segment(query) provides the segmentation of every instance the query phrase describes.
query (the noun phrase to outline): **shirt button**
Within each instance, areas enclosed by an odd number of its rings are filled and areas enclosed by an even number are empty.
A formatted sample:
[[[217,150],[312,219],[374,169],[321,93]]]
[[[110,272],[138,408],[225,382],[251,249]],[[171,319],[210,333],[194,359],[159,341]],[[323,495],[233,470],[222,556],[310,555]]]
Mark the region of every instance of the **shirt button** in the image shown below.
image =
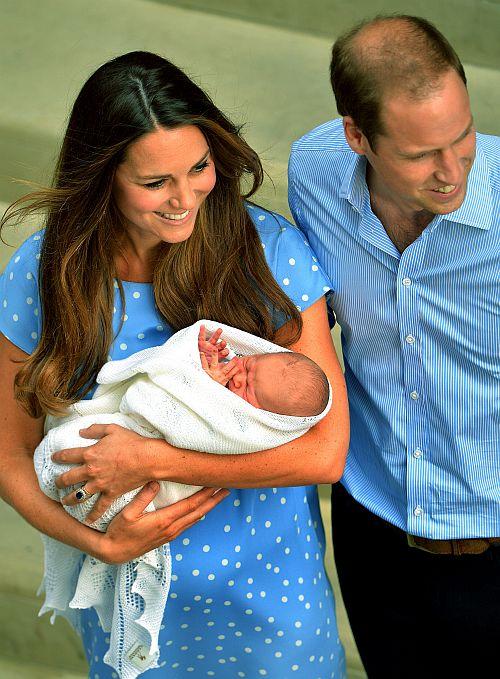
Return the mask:
[[[414,458],[418,458],[417,459],[421,457],[423,453],[421,449],[417,448],[416,448],[413,453]]]
[[[423,514],[423,511],[422,507],[418,506],[417,505],[414,509],[413,514],[414,512],[414,516],[419,517]]]
[[[418,392],[417,391],[413,391],[409,393],[411,394],[410,395],[411,399],[415,401],[418,400],[419,396]]]
[[[412,335],[410,334],[406,336],[405,341],[409,344],[411,345],[412,344],[415,342],[415,337]]]
[[[408,277],[406,277],[402,279],[402,283],[405,287],[409,287],[410,286],[412,282],[410,278]]]

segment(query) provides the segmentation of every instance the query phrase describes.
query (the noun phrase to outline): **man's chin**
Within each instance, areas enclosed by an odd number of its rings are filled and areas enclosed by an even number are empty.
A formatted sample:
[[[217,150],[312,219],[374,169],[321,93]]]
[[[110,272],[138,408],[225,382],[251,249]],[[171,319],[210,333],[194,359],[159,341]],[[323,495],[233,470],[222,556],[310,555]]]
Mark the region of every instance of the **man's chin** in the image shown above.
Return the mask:
[[[465,191],[461,191],[460,193],[448,201],[444,202],[436,200],[428,201],[431,203],[426,208],[434,214],[439,215],[449,214],[459,209],[463,203],[465,198]]]

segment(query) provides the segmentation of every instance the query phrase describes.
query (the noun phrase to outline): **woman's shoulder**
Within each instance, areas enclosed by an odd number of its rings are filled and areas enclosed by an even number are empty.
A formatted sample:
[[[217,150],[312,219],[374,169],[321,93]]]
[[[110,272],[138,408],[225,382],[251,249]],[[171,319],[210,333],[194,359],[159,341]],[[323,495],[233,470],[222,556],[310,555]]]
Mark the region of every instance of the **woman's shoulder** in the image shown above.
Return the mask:
[[[262,242],[263,250],[269,267],[277,282],[284,291],[302,311],[331,289],[331,283],[319,263],[304,234],[283,216],[255,205],[248,204],[248,209]]]
[[[12,254],[4,269],[3,275],[12,273],[14,278],[17,271],[23,271],[25,274],[30,273],[38,279],[38,264],[41,254],[41,247],[43,242],[44,228],[28,236]]]
[[[43,240],[43,231],[39,231],[28,237],[12,255],[3,273],[0,277],[0,332],[25,352],[30,353],[34,350],[41,330],[41,319],[39,311],[38,274],[41,244]]]

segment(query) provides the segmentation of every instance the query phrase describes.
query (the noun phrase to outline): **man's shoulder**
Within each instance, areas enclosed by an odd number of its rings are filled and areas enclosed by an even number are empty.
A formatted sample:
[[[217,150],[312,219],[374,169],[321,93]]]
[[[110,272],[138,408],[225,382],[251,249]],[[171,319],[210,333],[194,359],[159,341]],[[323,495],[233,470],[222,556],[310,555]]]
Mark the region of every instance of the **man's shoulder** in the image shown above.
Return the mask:
[[[326,151],[333,152],[352,152],[349,147],[346,141],[343,129],[342,118],[336,118],[320,125],[310,131],[297,140],[292,145],[292,154],[304,152],[322,152]]]

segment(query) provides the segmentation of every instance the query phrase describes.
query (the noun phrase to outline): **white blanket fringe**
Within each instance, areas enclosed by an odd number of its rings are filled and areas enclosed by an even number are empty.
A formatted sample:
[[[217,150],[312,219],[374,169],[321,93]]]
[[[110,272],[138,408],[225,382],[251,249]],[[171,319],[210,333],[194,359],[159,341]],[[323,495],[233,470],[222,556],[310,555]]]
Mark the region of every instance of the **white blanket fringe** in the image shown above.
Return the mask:
[[[68,491],[55,487],[55,478],[74,465],[52,463],[51,454],[62,449],[92,445],[94,441],[79,437],[79,430],[95,423],[115,423],[150,438],[163,438],[177,447],[219,454],[244,454],[275,447],[299,437],[326,415],[331,405],[331,399],[322,414],[312,417],[297,417],[281,415],[257,409],[210,378],[201,367],[198,349],[198,334],[201,323],[212,333],[219,327],[233,351],[240,355],[285,351],[282,347],[232,327],[205,320],[177,332],[164,345],[143,350],[123,360],[111,361],[104,365],[97,378],[98,387],[92,399],[81,401],[70,407],[68,415],[62,418],[47,417],[45,437],[35,451],[34,462],[41,488],[51,499],[60,500]],[[120,566],[111,566],[44,535],[45,569],[41,590],[47,596],[39,615],[49,611],[64,616],[78,629],[79,619],[76,609],[95,608],[103,629],[110,634],[110,647],[103,659],[124,679],[133,679],[146,670],[158,666],[159,654],[158,637],[170,586],[172,568],[168,544]],[[196,492],[200,488],[166,481],[147,510],[152,511],[182,499]],[[136,489],[118,498],[93,527],[104,532],[113,517],[127,505],[140,489]],[[96,501],[98,496],[65,509],[82,523]],[[131,651],[139,643],[149,655],[139,667]]]

